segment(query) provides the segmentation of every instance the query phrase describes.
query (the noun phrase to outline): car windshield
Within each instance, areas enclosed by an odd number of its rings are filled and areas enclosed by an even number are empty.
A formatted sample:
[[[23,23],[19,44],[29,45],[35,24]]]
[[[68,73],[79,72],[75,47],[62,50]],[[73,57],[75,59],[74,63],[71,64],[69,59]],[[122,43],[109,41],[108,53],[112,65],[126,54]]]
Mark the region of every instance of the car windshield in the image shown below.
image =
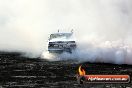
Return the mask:
[[[51,34],[50,36],[50,40],[57,38],[70,38],[72,35],[72,33],[58,33],[54,34]]]

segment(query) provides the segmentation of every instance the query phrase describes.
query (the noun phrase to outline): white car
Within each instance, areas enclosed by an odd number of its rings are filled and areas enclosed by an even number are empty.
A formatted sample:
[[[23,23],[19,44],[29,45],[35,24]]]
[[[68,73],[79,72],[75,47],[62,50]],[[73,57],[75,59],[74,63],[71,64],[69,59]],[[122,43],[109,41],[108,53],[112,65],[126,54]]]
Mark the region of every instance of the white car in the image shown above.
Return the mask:
[[[50,34],[50,36],[48,40],[48,51],[51,53],[58,53],[67,52],[72,53],[73,50],[76,49],[76,43],[74,38],[73,37],[73,32],[67,33],[58,33],[60,32],[56,33]]]

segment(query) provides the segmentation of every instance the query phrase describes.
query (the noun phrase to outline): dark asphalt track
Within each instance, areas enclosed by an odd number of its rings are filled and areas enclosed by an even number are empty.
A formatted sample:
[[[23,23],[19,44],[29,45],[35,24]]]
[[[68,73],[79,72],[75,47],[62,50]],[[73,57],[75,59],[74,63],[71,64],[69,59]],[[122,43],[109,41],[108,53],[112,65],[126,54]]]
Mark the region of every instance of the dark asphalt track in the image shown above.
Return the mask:
[[[68,60],[70,61],[58,61],[50,62],[43,59],[37,58],[29,58],[23,57],[18,53],[9,53],[1,52],[0,55],[0,88],[84,88],[82,87],[89,88],[132,88],[132,82],[125,84],[93,84],[81,85],[77,83],[75,75],[76,75],[78,71],[78,68],[81,64],[84,69],[85,69],[87,74],[127,74],[131,76],[131,80],[132,78],[132,66],[128,65],[118,65],[110,64],[92,63],[87,63],[89,62],[83,63],[79,63],[76,61]]]

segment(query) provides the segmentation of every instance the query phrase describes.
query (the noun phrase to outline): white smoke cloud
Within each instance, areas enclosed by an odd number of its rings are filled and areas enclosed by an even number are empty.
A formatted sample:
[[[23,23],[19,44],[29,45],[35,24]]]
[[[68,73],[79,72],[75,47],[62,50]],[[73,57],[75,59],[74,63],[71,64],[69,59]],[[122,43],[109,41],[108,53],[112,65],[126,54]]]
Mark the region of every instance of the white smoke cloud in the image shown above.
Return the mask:
[[[132,64],[131,56],[132,54],[131,44],[132,44],[131,36],[132,32],[132,24],[131,26],[132,20],[132,1],[130,0],[0,0],[0,50],[9,51],[19,51],[33,54],[34,55],[36,54],[37,56],[41,54],[41,53],[45,48],[46,43],[48,35],[49,34],[53,32],[55,32],[59,29],[61,29],[61,31],[69,31],[73,28],[77,39],[79,52],[79,57],[86,56],[86,58],[92,58],[88,60],[93,60],[97,58],[102,58],[105,62],[109,62],[111,59],[112,61],[110,62],[118,63],[127,63]],[[104,59],[107,58],[109,59]]]

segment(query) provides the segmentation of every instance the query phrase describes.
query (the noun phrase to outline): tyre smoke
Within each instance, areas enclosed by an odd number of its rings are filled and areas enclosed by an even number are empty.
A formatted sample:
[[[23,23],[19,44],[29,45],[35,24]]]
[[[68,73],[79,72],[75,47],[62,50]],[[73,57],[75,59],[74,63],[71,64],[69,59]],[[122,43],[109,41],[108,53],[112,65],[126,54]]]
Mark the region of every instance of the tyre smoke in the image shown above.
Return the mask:
[[[132,64],[132,48],[131,50],[132,42],[131,38],[132,30],[132,9],[132,0],[66,0],[68,1],[62,0],[7,0],[0,0],[0,51],[22,52],[26,53],[26,56],[32,57],[36,57],[40,56],[43,51],[45,51],[46,45],[47,40],[50,33],[57,32],[58,29],[63,32],[68,32],[72,29],[74,29],[74,34],[75,34],[78,46],[77,50],[74,51],[72,55],[65,53],[60,56],[62,57],[66,56],[74,58],[80,58],[79,61],[103,62],[107,62],[119,64]]]
[[[132,47],[129,46],[131,45],[125,44],[124,44],[120,41],[115,41],[111,42],[109,41],[105,41],[107,42],[97,43],[93,42],[95,43],[88,42],[90,43],[82,42],[77,44],[78,46],[76,50],[72,51],[72,53],[65,52],[61,54],[52,54],[48,52],[43,52],[42,54],[42,58],[45,58],[51,61],[66,60],[70,60],[68,59],[75,60],[76,60],[80,62],[86,62],[84,61],[95,62],[107,63],[122,64],[132,64],[132,58],[131,60],[132,54]]]

